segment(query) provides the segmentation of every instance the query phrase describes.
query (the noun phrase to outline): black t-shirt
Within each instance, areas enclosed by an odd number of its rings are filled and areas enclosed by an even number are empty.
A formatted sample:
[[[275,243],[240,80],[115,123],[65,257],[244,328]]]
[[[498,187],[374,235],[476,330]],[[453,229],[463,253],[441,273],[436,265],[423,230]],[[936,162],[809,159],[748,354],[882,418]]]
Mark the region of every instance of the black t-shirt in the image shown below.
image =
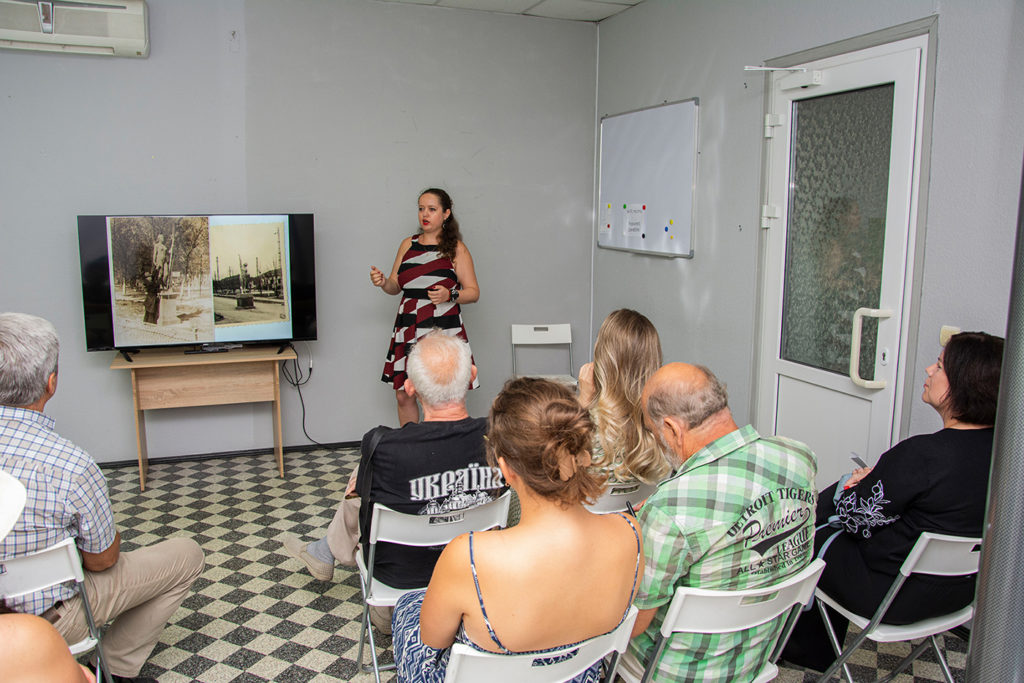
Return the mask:
[[[487,421],[483,418],[465,418],[457,421],[409,423],[398,429],[379,427],[364,435],[356,489],[361,495],[360,519],[361,541],[366,561],[369,554],[368,534],[372,504],[381,503],[397,511],[410,514],[437,514],[472,507],[491,500],[505,486],[500,471],[486,464],[484,440]],[[443,546],[421,548],[381,542],[377,544],[373,576],[389,585],[398,588],[419,588],[427,585]],[[381,434],[371,459],[368,452],[371,440],[376,433]]]

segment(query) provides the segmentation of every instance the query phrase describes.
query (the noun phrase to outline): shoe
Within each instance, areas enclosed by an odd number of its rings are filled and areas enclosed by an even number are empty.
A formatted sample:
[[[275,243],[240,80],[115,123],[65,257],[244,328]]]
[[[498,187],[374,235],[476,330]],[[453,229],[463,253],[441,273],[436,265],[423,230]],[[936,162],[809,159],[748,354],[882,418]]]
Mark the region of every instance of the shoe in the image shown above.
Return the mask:
[[[112,673],[111,678],[114,683],[158,683],[157,679],[149,677],[129,677],[114,675]]]
[[[371,623],[378,631],[384,635],[392,635],[392,621],[393,607],[387,606],[379,606],[369,605],[369,615]]]
[[[282,537],[282,542],[285,549],[290,555],[303,562],[311,575],[315,578],[321,581],[332,581],[334,574],[334,566],[315,557],[307,551],[307,544],[303,542],[297,537],[291,534],[287,534]]]

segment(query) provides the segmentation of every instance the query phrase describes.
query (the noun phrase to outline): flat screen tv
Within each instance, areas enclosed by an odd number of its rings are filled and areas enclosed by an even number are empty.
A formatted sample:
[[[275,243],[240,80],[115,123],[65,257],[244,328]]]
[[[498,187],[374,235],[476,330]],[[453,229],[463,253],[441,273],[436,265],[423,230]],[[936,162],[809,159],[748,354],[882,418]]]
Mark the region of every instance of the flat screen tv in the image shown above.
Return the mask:
[[[313,220],[313,214],[262,214],[258,215],[138,215],[125,216],[79,215],[78,228],[87,349],[91,351],[140,349],[145,347],[186,346],[218,350],[245,343],[282,343],[317,339]]]

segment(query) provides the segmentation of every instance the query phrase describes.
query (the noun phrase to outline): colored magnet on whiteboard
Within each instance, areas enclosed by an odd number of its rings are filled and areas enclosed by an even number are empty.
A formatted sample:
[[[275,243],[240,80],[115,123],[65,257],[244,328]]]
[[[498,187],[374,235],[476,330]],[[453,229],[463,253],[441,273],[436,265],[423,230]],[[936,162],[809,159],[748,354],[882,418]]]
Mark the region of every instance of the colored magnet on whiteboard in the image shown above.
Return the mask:
[[[673,223],[673,220],[670,219],[669,224],[670,225],[674,224]]]
[[[646,205],[642,205],[642,210],[646,210]]]
[[[667,226],[664,228],[665,232],[668,232],[669,230],[668,226]]]
[[[623,206],[623,209],[626,209],[627,207],[627,206],[625,203]]]
[[[646,237],[645,233],[642,233],[641,236],[642,239],[645,239]]]

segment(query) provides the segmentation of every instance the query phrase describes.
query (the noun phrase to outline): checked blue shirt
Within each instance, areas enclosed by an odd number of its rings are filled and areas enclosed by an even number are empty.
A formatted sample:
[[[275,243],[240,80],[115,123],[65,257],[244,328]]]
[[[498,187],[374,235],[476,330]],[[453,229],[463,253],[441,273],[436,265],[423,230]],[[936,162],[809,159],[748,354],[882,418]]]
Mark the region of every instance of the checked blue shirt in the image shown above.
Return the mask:
[[[83,450],[53,431],[54,420],[38,411],[0,406],[0,469],[15,477],[27,488],[26,508],[11,532],[0,543],[0,561],[44,549],[69,537],[74,537],[80,551],[98,553],[108,549],[114,541],[116,531],[105,478],[94,460]],[[72,582],[7,601],[9,607],[20,612],[40,614],[57,602],[70,599],[77,594]]]

